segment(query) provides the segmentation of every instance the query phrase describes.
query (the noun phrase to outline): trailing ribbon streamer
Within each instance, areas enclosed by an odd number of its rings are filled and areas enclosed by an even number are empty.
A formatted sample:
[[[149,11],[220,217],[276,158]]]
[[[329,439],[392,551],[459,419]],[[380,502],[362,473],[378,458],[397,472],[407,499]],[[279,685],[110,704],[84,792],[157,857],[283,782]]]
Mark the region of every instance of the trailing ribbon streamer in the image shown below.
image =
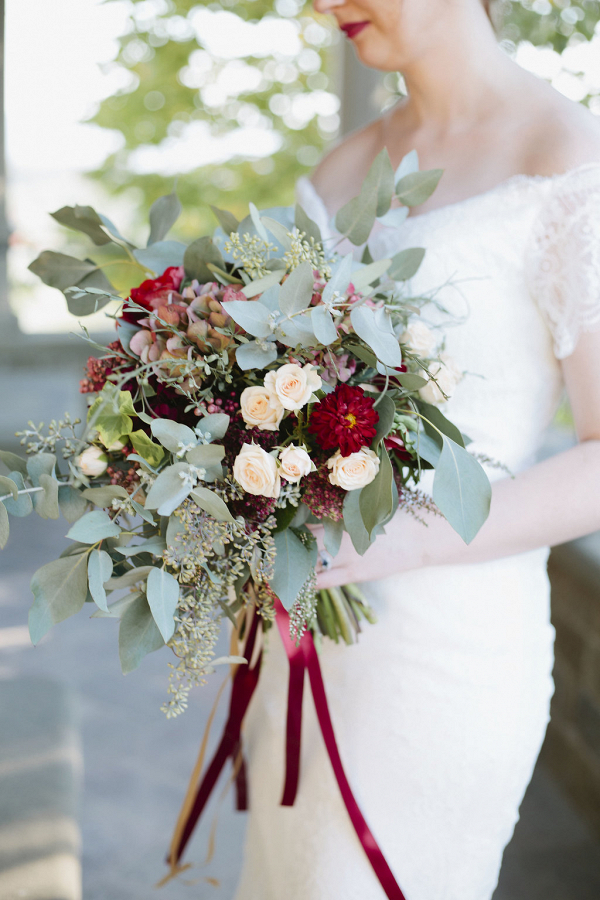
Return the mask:
[[[171,870],[159,886],[165,883],[187,867],[180,866],[180,860],[196,825],[226,763],[230,757],[234,763],[241,754],[241,726],[259,679],[262,650],[252,666],[250,666],[255,646],[260,618],[256,612],[252,619],[243,654],[248,664],[240,664],[233,678],[228,717],[220,743],[198,787],[192,794],[193,798],[191,803],[186,796],[175,830],[167,862]],[[245,768],[242,756],[236,776],[237,796],[237,809],[242,810],[247,809],[247,797]]]
[[[298,784],[300,753],[300,720],[302,709],[302,688],[299,680],[304,678],[304,671],[307,670],[319,723],[326,747],[340,791],[356,833],[388,900],[406,900],[353,795],[341,761],[330,715],[318,656],[310,630],[305,632],[298,646],[291,639],[289,629],[289,616],[280,601],[276,598],[275,602],[277,623],[290,664],[290,682],[288,702],[300,705],[292,713],[288,707],[287,734],[291,739],[286,751],[286,782],[284,790],[284,800],[293,799]]]

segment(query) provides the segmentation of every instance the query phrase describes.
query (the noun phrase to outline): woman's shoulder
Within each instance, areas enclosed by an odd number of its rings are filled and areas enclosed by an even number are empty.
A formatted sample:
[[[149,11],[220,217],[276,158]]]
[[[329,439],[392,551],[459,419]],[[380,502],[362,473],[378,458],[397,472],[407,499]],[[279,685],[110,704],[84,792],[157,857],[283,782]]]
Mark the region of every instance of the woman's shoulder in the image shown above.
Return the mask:
[[[382,119],[378,119],[344,138],[325,156],[311,176],[312,184],[328,210],[337,210],[355,196],[365,173],[382,146]]]

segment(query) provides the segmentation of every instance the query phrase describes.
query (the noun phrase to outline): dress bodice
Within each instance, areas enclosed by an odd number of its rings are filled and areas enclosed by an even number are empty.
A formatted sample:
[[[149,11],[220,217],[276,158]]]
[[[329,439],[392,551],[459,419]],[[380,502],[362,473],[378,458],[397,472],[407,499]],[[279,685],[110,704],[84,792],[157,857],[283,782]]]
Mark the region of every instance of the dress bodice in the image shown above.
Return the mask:
[[[582,331],[600,327],[600,164],[589,164],[555,177],[516,176],[483,194],[412,217],[396,228],[377,226],[368,244],[373,258],[384,258],[410,246],[426,248],[424,263],[410,284],[410,293],[432,298],[422,309],[423,320],[441,330],[445,339],[445,350],[466,374],[447,406],[447,413],[473,441],[472,450],[489,456],[518,472],[532,463],[555,412],[562,392],[561,359],[571,354]],[[310,182],[303,178],[298,185],[298,200],[327,236],[334,234],[326,208]]]

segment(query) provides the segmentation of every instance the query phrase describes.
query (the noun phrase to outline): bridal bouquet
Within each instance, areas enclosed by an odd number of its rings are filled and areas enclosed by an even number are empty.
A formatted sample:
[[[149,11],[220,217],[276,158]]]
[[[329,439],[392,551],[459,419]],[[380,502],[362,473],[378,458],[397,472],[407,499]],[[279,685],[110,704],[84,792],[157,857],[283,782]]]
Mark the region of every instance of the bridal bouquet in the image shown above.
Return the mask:
[[[78,612],[87,601],[96,606],[92,618],[120,618],[119,647],[123,672],[136,669],[144,655],[166,645],[172,652],[170,698],[164,709],[171,716],[185,709],[188,690],[220,662],[243,662],[242,657],[213,658],[223,616],[239,628],[249,605],[258,610],[266,628],[273,621],[276,597],[289,613],[293,638],[298,641],[307,627],[315,636],[354,641],[361,619],[373,617],[358,588],[316,592],[316,545],[308,524],[323,523],[327,551],[335,557],[345,530],[363,555],[399,507],[415,512],[421,507],[438,509],[468,542],[488,515],[489,483],[477,460],[465,450],[465,439],[439,410],[461,376],[433,332],[418,320],[420,298],[410,297],[409,284],[425,254],[417,247],[373,263],[366,248],[361,260],[335,252],[300,206],[258,212],[255,206],[241,223],[230,213],[214,209],[220,225],[213,237],[201,237],[188,246],[165,238],[181,209],[174,193],[153,204],[148,246],[140,250],[123,238],[112,223],[89,207],[65,207],[53,215],[61,223],[86,234],[97,247],[110,242],[147,277],[122,302],[99,265],[46,250],[30,267],[42,280],[64,291],[72,312],[83,317],[118,299],[116,339],[90,360],[81,389],[92,397],[85,425],[67,417],[44,433],[31,424],[21,434],[28,458],[1,451],[8,473],[0,478],[0,544],[8,540],[8,515],[24,516],[33,509],[44,518],[66,517],[70,547],[32,576],[33,603],[28,620],[36,644],[53,625]],[[348,244],[365,245],[376,219],[385,228],[433,192],[440,172],[419,172],[414,153],[404,160],[395,179],[386,150],[376,160],[358,196],[339,212],[335,225]],[[416,488],[423,469],[436,468],[432,500]]]

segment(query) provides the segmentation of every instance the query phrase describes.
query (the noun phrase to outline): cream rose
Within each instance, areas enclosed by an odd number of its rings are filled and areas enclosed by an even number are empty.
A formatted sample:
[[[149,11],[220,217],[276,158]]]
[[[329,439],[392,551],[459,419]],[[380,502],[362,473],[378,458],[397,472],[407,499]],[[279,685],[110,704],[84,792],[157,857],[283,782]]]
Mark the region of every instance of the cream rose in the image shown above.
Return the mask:
[[[248,427],[257,427],[263,430],[277,431],[284,413],[284,408],[274,391],[262,386],[252,386],[245,389],[242,393],[240,399],[242,417]]]
[[[346,457],[342,456],[339,450],[327,462],[328,467],[332,470],[329,475],[329,479],[332,484],[340,487],[347,491],[357,490],[371,483],[375,478],[379,470],[380,462],[376,453],[365,446],[358,451],[353,453]]]
[[[322,381],[312,364],[308,363],[301,367],[295,363],[282,365],[278,370],[267,373],[265,380],[265,387],[274,392],[285,409],[290,410],[298,410],[307,404],[312,394],[321,388]]]
[[[441,354],[439,362],[435,362],[429,367],[431,374],[435,377],[436,381],[431,380],[423,387],[419,390],[419,394],[424,401],[433,404],[441,404],[446,402],[446,397],[450,398],[454,392],[463,375],[452,358],[446,354]]]
[[[421,321],[416,321],[410,323],[400,338],[400,342],[405,345],[411,352],[420,357],[429,358],[434,355],[438,342],[435,335],[432,330]]]
[[[289,482],[294,483],[298,483],[302,477],[307,475],[316,468],[312,462],[306,450],[291,444],[279,453],[280,469],[280,474]]]
[[[234,462],[233,473],[236,480],[247,493],[272,498],[278,498],[280,491],[280,476],[275,458],[259,446],[254,443],[250,444],[244,444]]]
[[[101,448],[94,446],[90,446],[79,455],[75,461],[85,476],[94,477],[102,475],[106,470],[109,462],[108,458]]]

